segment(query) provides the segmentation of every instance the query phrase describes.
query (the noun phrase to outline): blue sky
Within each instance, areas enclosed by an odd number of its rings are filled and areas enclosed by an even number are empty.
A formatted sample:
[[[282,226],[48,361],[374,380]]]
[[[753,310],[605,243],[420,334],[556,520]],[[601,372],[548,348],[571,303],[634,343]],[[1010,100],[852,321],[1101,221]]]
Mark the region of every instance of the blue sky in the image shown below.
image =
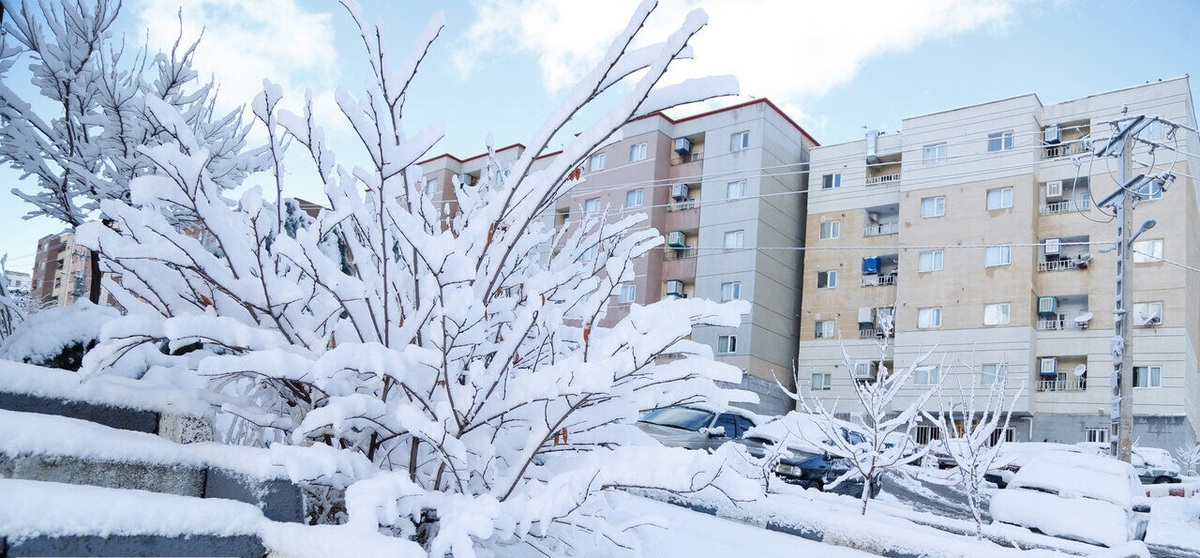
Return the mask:
[[[861,138],[864,128],[899,131],[902,118],[1028,93],[1052,103],[1155,80],[1191,74],[1194,99],[1200,82],[1200,0],[1060,2],[986,0],[796,2],[787,0],[702,1],[662,0],[646,31],[661,40],[695,6],[707,10],[711,23],[694,41],[696,59],[681,64],[666,80],[731,72],[740,79],[743,94],[771,98],[824,145]],[[437,9],[444,12],[446,25],[412,89],[407,110],[410,134],[436,120],[444,124],[446,136],[436,151],[468,156],[482,152],[489,131],[498,146],[523,141],[532,134],[578,75],[590,68],[637,3],[632,0],[607,0],[602,4],[555,0],[462,0],[439,3],[367,0],[361,6],[369,21],[382,20],[388,51],[397,65],[409,55],[414,39]],[[343,8],[327,0],[192,0],[182,2],[185,34],[204,33],[197,64],[222,83],[222,101],[231,108],[252,96],[265,76],[282,85],[290,99],[301,99],[306,88],[330,115],[336,86],[355,92],[368,72],[357,31]],[[0,215],[5,232],[0,238],[0,254],[9,254],[8,269],[30,271],[37,238],[63,228],[48,219],[20,220],[29,207],[9,192],[18,176],[4,168],[0,173]],[[181,0],[126,0],[119,28],[137,43],[145,38],[162,49],[174,37]],[[293,196],[317,198],[315,186],[296,178]],[[327,121],[334,140],[347,129],[332,115]],[[353,161],[353,151],[339,153],[341,162]],[[712,107],[705,105],[682,110],[694,112]]]

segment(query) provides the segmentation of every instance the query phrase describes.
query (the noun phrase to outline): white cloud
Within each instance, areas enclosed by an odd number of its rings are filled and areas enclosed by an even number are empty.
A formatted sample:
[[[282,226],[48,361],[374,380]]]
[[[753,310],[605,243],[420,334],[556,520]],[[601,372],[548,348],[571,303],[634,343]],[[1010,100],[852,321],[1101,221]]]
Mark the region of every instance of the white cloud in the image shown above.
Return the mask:
[[[949,36],[1003,23],[1013,12],[1012,0],[931,0],[919,2],[870,1],[798,2],[791,0],[744,0],[739,2],[682,0],[662,0],[648,27],[652,37],[664,37],[690,8],[703,7],[709,14],[710,25],[692,41],[697,59],[670,73],[669,82],[699,75],[734,74],[740,79],[743,93],[777,100],[781,105],[820,96],[851,79],[865,62],[886,53],[909,50],[927,40]],[[595,4],[560,0],[479,0],[475,4],[479,17],[465,34],[466,39],[455,55],[455,61],[465,72],[499,54],[531,54],[537,57],[547,91],[558,93],[575,81],[599,59],[614,34],[626,24],[636,2],[628,0],[606,2],[601,10]]]
[[[263,79],[267,78],[283,87],[286,95],[298,100],[303,98],[305,89],[312,89],[315,98],[328,95],[335,85],[338,75],[331,14],[306,12],[293,0],[144,0],[136,6],[140,27],[146,29],[151,48],[157,50],[170,49],[178,34],[180,9],[182,13],[184,41],[192,41],[203,31],[203,37],[195,55],[195,65],[205,80],[212,74],[220,85],[221,104],[228,107],[246,104],[262,89]]]

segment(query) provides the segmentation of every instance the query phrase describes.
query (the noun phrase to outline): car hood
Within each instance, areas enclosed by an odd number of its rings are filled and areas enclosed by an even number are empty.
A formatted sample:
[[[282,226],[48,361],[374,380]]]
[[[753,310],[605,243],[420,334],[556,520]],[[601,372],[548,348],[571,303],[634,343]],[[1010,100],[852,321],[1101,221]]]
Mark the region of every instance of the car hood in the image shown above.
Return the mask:
[[[637,422],[636,425],[639,429],[655,439],[665,446],[674,447],[696,448],[708,442],[708,437],[700,432],[673,427],[664,426],[645,422]]]

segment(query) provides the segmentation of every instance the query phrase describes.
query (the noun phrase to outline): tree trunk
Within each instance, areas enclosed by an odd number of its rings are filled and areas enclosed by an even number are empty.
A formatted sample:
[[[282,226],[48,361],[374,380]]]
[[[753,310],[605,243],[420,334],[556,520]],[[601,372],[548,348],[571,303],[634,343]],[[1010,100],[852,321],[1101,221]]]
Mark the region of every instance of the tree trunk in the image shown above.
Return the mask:
[[[89,250],[90,255],[89,288],[89,300],[94,304],[100,304],[101,284],[100,255],[97,250]]]

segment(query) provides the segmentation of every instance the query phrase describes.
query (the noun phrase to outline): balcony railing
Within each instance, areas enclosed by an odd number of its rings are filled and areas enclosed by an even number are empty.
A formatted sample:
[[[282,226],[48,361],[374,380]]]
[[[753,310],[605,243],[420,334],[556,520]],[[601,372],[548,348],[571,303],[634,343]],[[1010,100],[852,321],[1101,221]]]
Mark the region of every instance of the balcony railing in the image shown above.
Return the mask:
[[[689,198],[685,200],[672,202],[668,204],[667,209],[668,212],[674,212],[688,210],[697,208],[699,205],[697,200]]]
[[[862,278],[862,285],[863,287],[896,285],[896,273],[890,273],[888,274],[864,275]]]
[[[1038,264],[1038,272],[1050,272],[1073,271],[1087,268],[1087,261],[1078,257],[1066,257],[1057,260],[1043,261]]]
[[[859,328],[859,339],[878,339],[886,337],[894,337],[894,330],[889,333],[885,328],[875,327]]]
[[[1045,145],[1043,148],[1043,159],[1050,159],[1070,156],[1082,154],[1087,151],[1087,146],[1085,140],[1077,140],[1059,144],[1051,145]]]
[[[1037,392],[1061,391],[1074,392],[1086,391],[1087,387],[1087,377],[1072,376],[1065,379],[1048,379],[1038,380],[1036,387]]]
[[[886,174],[867,178],[865,184],[867,186],[878,186],[899,183],[901,178],[901,173],[889,173],[891,174]]]
[[[692,151],[688,155],[670,159],[672,165],[684,164],[692,162],[703,161],[703,151]]]
[[[895,222],[890,223],[881,223],[868,225],[864,229],[864,236],[868,237],[885,235],[898,234],[899,223]]]
[[[667,247],[664,251],[664,261],[671,261],[696,257],[696,248],[690,246],[688,247]]]
[[[1036,329],[1040,331],[1079,331],[1088,329],[1088,322],[1079,323],[1072,319],[1068,320],[1066,314],[1062,314],[1055,318],[1039,318],[1036,323]]]
[[[1076,200],[1065,200],[1052,202],[1048,202],[1041,207],[1040,213],[1044,215],[1053,214],[1065,213],[1082,210],[1088,210],[1091,206],[1091,201],[1090,197],[1082,197]]]

